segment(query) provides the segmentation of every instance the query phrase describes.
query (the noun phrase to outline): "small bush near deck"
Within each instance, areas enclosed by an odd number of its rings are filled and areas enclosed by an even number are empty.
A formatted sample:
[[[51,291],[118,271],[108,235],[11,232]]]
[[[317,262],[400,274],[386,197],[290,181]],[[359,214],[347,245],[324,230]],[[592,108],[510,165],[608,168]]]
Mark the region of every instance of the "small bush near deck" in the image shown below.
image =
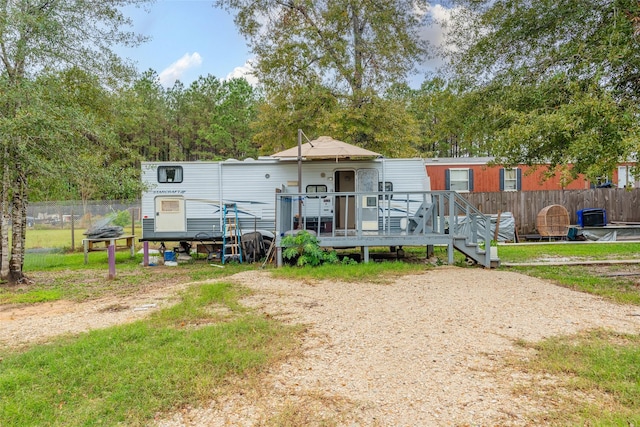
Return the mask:
[[[317,237],[308,232],[303,230],[294,235],[286,236],[282,239],[282,245],[285,249],[283,251],[283,257],[285,260],[294,261],[296,265],[301,266],[309,265],[316,266],[326,263],[338,263],[339,261],[336,251],[329,251],[323,250],[319,245]]]

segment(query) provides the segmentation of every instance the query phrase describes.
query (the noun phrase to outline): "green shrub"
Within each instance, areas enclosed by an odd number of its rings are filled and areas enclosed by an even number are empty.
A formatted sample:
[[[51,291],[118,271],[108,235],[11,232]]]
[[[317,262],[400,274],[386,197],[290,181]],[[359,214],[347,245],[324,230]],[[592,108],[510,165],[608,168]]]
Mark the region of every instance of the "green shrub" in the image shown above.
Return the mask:
[[[122,211],[114,212],[110,214],[109,213],[110,223],[117,226],[125,227],[131,224],[131,215],[129,211],[125,210]]]
[[[321,249],[317,237],[308,232],[303,230],[293,235],[286,236],[282,239],[283,255],[283,259],[291,261],[295,261],[297,266],[306,266],[304,265],[316,266],[327,263],[340,263],[336,251],[328,251]]]

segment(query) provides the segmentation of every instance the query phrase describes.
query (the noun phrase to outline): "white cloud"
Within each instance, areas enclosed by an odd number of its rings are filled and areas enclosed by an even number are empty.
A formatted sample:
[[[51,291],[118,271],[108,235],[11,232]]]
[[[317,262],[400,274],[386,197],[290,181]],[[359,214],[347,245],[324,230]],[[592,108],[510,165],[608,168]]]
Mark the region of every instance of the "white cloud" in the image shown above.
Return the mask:
[[[429,12],[433,18],[440,22],[448,20],[451,16],[455,9],[456,8],[448,8],[439,4],[429,7]]]
[[[445,65],[445,60],[441,54],[452,48],[447,42],[447,27],[451,22],[455,14],[459,12],[459,8],[449,8],[439,4],[428,6],[425,12],[429,18],[429,24],[424,26],[420,32],[421,39],[429,41],[432,51],[430,52],[432,56],[422,63],[421,68],[427,75],[432,72]]]
[[[454,12],[454,9],[444,7],[440,4],[429,7],[428,12],[433,21],[432,25],[426,28],[423,35],[435,45],[439,46],[443,43],[445,36],[445,28],[451,19]]]
[[[182,57],[164,70],[159,75],[159,80],[162,85],[166,87],[172,86],[176,80],[180,80],[184,73],[188,70],[201,65],[202,59],[198,52],[194,52],[193,54],[187,53]]]
[[[227,75],[225,79],[228,80],[234,78],[245,78],[251,86],[256,86],[258,83],[258,79],[253,73],[254,70],[253,65],[253,61],[250,59],[245,62],[243,66],[235,67],[233,71]]]

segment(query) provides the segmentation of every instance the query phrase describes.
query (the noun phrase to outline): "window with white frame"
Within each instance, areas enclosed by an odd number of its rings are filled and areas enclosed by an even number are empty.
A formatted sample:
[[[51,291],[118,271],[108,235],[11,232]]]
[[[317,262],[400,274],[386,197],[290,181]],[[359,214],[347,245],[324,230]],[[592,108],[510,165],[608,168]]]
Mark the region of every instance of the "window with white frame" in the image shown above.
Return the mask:
[[[604,175],[597,177],[595,181],[595,187],[598,188],[611,188],[613,185],[608,175]]]
[[[516,168],[505,168],[500,170],[500,180],[501,178],[500,186],[502,191],[517,191],[521,189],[521,174],[520,169]]]
[[[327,185],[322,184],[320,185],[307,185],[306,188],[306,193],[326,193],[327,191]],[[306,197],[313,198],[318,198],[318,196],[309,195]]]
[[[469,169],[447,169],[445,178],[446,182],[446,189],[461,192],[468,192],[473,190],[473,171]]]
[[[378,191],[380,192],[384,191],[385,192],[393,192],[393,183],[388,181],[383,182],[378,182]],[[388,200],[394,196],[392,195],[384,195],[384,200]],[[379,200],[383,200],[383,195],[379,195]]]

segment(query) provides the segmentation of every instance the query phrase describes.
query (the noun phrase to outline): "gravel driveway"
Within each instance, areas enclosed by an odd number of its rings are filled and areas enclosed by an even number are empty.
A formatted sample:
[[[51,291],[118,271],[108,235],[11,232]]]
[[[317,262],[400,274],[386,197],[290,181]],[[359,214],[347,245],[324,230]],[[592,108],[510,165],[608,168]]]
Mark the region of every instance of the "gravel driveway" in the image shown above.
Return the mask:
[[[552,335],[571,334],[588,329],[603,328],[632,333],[640,333],[640,308],[609,303],[599,298],[553,285],[547,282],[512,272],[466,268],[442,267],[417,275],[405,276],[390,284],[323,282],[309,284],[274,279],[262,272],[247,272],[233,277],[257,292],[243,303],[281,319],[310,326],[304,340],[303,355],[279,367],[265,377],[260,391],[223,397],[206,408],[191,408],[157,424],[161,426],[256,426],[282,412],[303,408],[312,414],[307,424],[328,425],[367,426],[531,426],[530,415],[547,411],[540,403],[514,393],[514,386],[530,384],[531,378],[511,368],[505,357],[528,357],[527,351],[513,344],[518,339],[536,341]]]
[[[300,355],[274,368],[249,390],[239,388],[237,393],[222,396],[204,407],[188,408],[157,421],[157,426],[260,426],[284,414],[304,421],[305,425],[387,426],[531,426],[531,416],[547,411],[545,404],[513,391],[515,386],[529,386],[533,378],[512,368],[509,357],[530,358],[528,351],[513,344],[518,340],[536,341],[549,336],[574,333],[592,328],[604,328],[622,332],[640,333],[640,307],[619,305],[513,272],[472,268],[438,267],[418,275],[404,276],[391,284],[330,282],[304,283],[273,278],[265,271],[244,272],[230,278],[255,290],[243,303],[284,321],[308,325]],[[74,333],[137,319],[149,312],[168,305],[177,291],[184,288],[184,284],[154,290],[125,299],[104,299],[81,304],[59,302],[29,307],[0,306],[0,346],[17,345],[40,341],[61,333]]]

